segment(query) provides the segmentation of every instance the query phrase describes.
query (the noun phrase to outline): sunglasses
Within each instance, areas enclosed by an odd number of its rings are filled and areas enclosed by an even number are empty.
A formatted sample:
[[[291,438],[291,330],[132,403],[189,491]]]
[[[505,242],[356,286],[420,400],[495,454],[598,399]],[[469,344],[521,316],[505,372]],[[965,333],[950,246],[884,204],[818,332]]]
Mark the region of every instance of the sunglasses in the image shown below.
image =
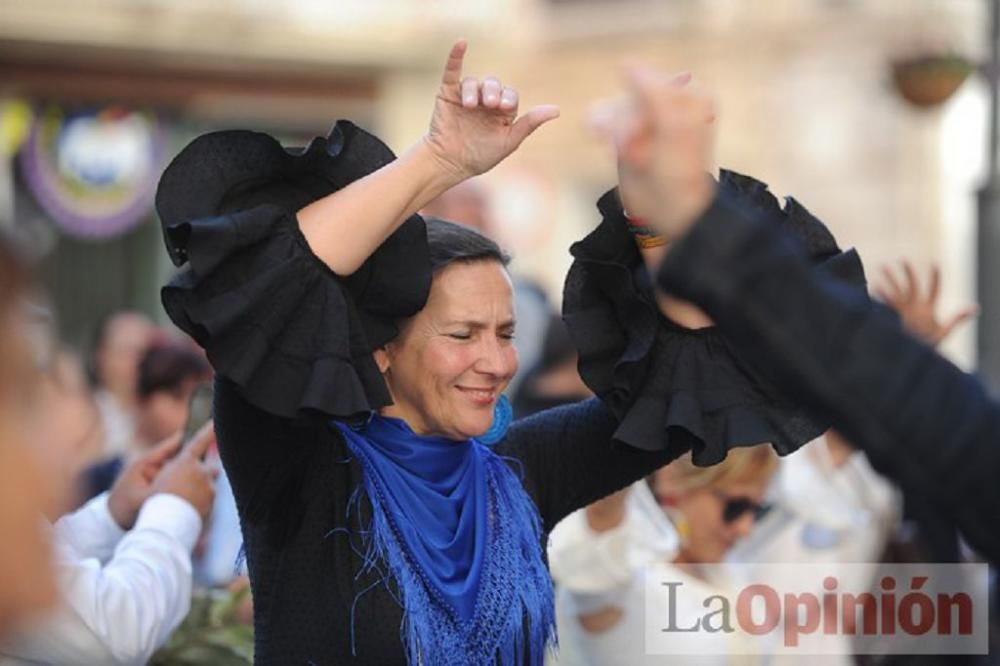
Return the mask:
[[[752,513],[755,522],[764,517],[771,508],[769,504],[758,503],[746,497],[731,497],[720,491],[713,491],[716,496],[724,502],[722,514],[723,521],[727,524],[735,522],[744,516],[748,512]]]

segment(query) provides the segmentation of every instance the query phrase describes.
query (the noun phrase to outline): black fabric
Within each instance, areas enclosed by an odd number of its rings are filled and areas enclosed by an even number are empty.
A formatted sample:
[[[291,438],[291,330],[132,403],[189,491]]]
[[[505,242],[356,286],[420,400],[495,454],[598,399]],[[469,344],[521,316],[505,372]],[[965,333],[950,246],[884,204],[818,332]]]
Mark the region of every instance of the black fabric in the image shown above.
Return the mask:
[[[811,270],[802,246],[779,229],[755,217],[720,193],[711,207],[684,238],[673,244],[662,265],[658,280],[663,290],[698,304],[713,318],[741,358],[757,358],[760,371],[785,395],[793,398],[818,419],[827,421],[867,454],[874,467],[910,493],[925,497],[956,525],[968,543],[995,564],[1000,564],[1000,482],[1000,407],[976,378],[961,371],[928,346],[906,334],[895,314],[831,277]]]
[[[616,189],[605,194],[597,204],[603,220],[595,230],[571,248],[574,260],[565,284],[563,314],[579,353],[580,375],[594,393],[602,398],[621,422],[614,439],[648,451],[666,447],[677,455],[691,448],[696,465],[713,465],[723,460],[730,448],[769,442],[783,456],[826,431],[827,423],[807,417],[794,402],[782,398],[746,361],[734,353],[723,332],[716,327],[689,331],[667,320],[657,307],[650,278],[625,220]],[[860,261],[855,252],[841,252],[829,230],[800,204],[789,197],[783,209],[764,183],[723,169],[718,186],[740,206],[797,236],[818,268],[863,289],[865,281]]]
[[[424,222],[417,216],[406,220],[351,277],[339,278],[310,251],[294,217],[298,209],[391,161],[393,155],[379,140],[345,121],[339,121],[326,139],[315,139],[306,150],[292,155],[266,134],[244,131],[216,132],[197,138],[174,159],[160,181],[156,204],[173,261],[189,265],[162,290],[163,305],[173,321],[203,346],[216,370],[240,384],[249,400],[287,418],[313,412],[345,418],[390,404],[390,397],[370,352],[397,335],[396,321],[422,309],[430,288],[431,272]]]

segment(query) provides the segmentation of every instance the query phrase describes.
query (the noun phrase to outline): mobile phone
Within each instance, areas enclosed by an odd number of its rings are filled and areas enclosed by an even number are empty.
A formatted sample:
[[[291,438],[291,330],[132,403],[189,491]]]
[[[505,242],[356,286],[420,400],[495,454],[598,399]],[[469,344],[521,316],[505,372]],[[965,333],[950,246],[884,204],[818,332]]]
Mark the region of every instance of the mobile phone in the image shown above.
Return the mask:
[[[188,414],[181,441],[181,448],[186,447],[195,435],[213,416],[214,390],[212,384],[199,384],[191,394],[188,406]]]

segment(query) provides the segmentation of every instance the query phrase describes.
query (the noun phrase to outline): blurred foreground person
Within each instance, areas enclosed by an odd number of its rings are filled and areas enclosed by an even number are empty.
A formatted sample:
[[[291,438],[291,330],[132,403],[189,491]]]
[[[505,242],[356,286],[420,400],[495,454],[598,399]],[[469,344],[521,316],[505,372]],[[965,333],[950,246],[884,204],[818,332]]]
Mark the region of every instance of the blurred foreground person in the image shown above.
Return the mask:
[[[937,519],[938,510],[922,501],[922,495],[902,497],[890,481],[872,469],[867,457],[835,432],[830,432],[784,459],[775,483],[776,507],[753,536],[736,549],[734,556],[746,562],[768,563],[759,566],[774,566],[776,575],[784,562],[877,563],[883,559],[887,543],[895,556],[902,545],[900,536],[906,536],[906,547],[917,552],[911,561],[932,562],[958,562],[960,551],[954,526]],[[963,307],[950,317],[942,317],[938,311],[940,275],[936,267],[930,270],[923,286],[910,262],[903,261],[901,270],[882,269],[882,278],[872,292],[896,312],[906,330],[929,345],[936,346],[958,326],[976,313],[976,306]],[[899,519],[905,505],[908,522],[900,530]],[[918,536],[921,543],[914,545],[914,535]]]
[[[37,368],[32,366],[49,360],[34,352],[29,342],[25,299],[29,285],[28,267],[8,240],[0,235],[0,536],[0,646],[6,641],[12,628],[30,614],[46,610],[54,604],[57,594],[50,547],[41,516],[55,507],[58,501],[58,489],[37,451],[31,447],[30,412],[37,389]]]
[[[755,211],[732,207],[707,175],[712,159],[713,127],[705,120],[715,114],[706,94],[673,86],[668,77],[643,69],[632,74],[633,104],[602,125],[615,140],[641,185],[641,217],[670,245],[658,271],[657,284],[663,291],[694,302],[711,316],[743,358],[753,359],[755,370],[816,415],[824,418],[867,454],[874,468],[910,491],[920,493],[952,520],[968,543],[994,563],[1000,563],[1000,532],[996,528],[1000,504],[1000,409],[977,379],[964,373],[925,344],[906,333],[895,315],[830,278],[810,271],[801,248],[778,227],[760,222]]]
[[[0,664],[143,665],[185,617],[190,607],[192,571],[191,553],[213,501],[213,470],[201,459],[215,439],[211,422],[179,453],[180,435],[170,438],[127,465],[109,494],[105,493],[55,523],[53,531],[61,606],[53,613],[38,616],[0,650]]]
[[[722,574],[723,568],[702,566],[721,563],[732,547],[752,531],[755,521],[766,511],[764,497],[779,460],[769,445],[750,448],[733,449],[721,463],[711,467],[697,467],[688,454],[643,480],[568,517],[552,532],[549,552],[552,575],[558,586],[557,601],[560,643],[559,664],[573,665],[708,664],[718,665],[759,663],[762,657],[750,657],[733,641],[744,640],[720,632],[709,647],[703,634],[697,637],[698,653],[705,656],[646,654],[646,618],[675,616],[677,626],[688,626],[705,614],[704,606],[668,608],[666,595],[646,597],[646,577],[679,583],[702,599],[712,595],[734,596],[737,582]],[[682,653],[687,634],[676,632],[677,651]]]
[[[32,446],[45,457],[46,467],[59,493],[59,501],[52,511],[45,513],[51,523],[62,515],[79,507],[85,499],[77,481],[85,469],[103,456],[104,432],[101,418],[81,365],[73,355],[58,348],[50,314],[40,309],[35,312],[45,318],[33,333],[36,344],[45,345],[50,351],[46,354],[51,357],[44,372],[40,373],[33,411],[37,416],[31,439]]]

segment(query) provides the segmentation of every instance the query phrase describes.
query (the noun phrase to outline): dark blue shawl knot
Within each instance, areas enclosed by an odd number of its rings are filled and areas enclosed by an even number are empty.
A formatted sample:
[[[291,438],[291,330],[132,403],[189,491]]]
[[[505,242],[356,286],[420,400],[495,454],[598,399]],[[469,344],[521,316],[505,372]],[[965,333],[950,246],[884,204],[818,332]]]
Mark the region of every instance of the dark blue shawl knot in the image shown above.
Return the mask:
[[[383,562],[397,585],[404,610],[401,637],[410,665],[521,664],[543,665],[546,647],[555,645],[554,602],[551,582],[542,554],[542,525],[537,509],[513,471],[491,449],[475,439],[460,441],[416,435],[403,420],[374,415],[364,426],[354,429],[343,423],[334,421],[363,470],[363,488],[372,508],[371,527],[362,534],[366,544],[365,568],[377,571]]]

